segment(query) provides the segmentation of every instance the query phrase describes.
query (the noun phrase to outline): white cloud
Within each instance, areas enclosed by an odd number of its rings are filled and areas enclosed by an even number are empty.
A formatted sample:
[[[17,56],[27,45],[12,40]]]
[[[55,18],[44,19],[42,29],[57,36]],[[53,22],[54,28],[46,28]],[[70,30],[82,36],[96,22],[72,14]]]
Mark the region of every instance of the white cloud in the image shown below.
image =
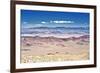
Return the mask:
[[[66,21],[60,20],[62,21],[50,21],[50,23],[54,23],[58,24],[61,23],[59,24],[70,23],[74,23],[74,21]]]
[[[40,23],[44,24],[47,22],[43,21]]]
[[[66,20],[68,21],[62,20],[57,20],[53,21],[48,21],[50,22],[43,21],[41,22],[42,24],[49,23],[61,24],[63,24],[70,23],[68,24],[74,23],[74,21]]]

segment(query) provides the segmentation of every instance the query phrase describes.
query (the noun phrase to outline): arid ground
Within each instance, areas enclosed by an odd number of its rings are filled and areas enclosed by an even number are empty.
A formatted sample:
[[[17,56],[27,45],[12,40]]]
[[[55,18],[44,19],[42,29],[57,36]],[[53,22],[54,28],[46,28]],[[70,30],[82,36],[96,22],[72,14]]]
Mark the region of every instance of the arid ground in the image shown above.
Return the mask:
[[[21,63],[31,63],[42,62],[46,62],[61,61],[70,61],[81,60],[85,60],[89,59],[89,36],[87,35],[83,35],[85,36],[76,37],[64,38],[48,37],[41,37],[35,36],[37,37],[22,36],[21,39]]]

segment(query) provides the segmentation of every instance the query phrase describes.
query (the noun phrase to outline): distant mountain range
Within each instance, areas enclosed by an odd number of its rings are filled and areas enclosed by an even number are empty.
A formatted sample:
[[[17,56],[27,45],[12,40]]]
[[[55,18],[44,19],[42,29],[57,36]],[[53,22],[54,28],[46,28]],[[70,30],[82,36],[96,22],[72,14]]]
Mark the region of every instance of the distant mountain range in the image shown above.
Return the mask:
[[[89,29],[89,27],[32,27],[30,28],[26,28],[29,29]]]

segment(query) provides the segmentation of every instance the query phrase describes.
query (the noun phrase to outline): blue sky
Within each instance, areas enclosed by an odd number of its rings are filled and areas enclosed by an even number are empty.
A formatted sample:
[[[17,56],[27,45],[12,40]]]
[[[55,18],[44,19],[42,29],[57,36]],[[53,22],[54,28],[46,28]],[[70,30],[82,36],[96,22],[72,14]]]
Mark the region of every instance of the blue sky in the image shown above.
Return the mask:
[[[85,13],[73,12],[63,12],[49,11],[43,11],[29,10],[21,10],[21,23],[22,27],[26,27],[24,26],[29,27],[27,26],[34,27],[88,27],[89,25],[89,13]]]

